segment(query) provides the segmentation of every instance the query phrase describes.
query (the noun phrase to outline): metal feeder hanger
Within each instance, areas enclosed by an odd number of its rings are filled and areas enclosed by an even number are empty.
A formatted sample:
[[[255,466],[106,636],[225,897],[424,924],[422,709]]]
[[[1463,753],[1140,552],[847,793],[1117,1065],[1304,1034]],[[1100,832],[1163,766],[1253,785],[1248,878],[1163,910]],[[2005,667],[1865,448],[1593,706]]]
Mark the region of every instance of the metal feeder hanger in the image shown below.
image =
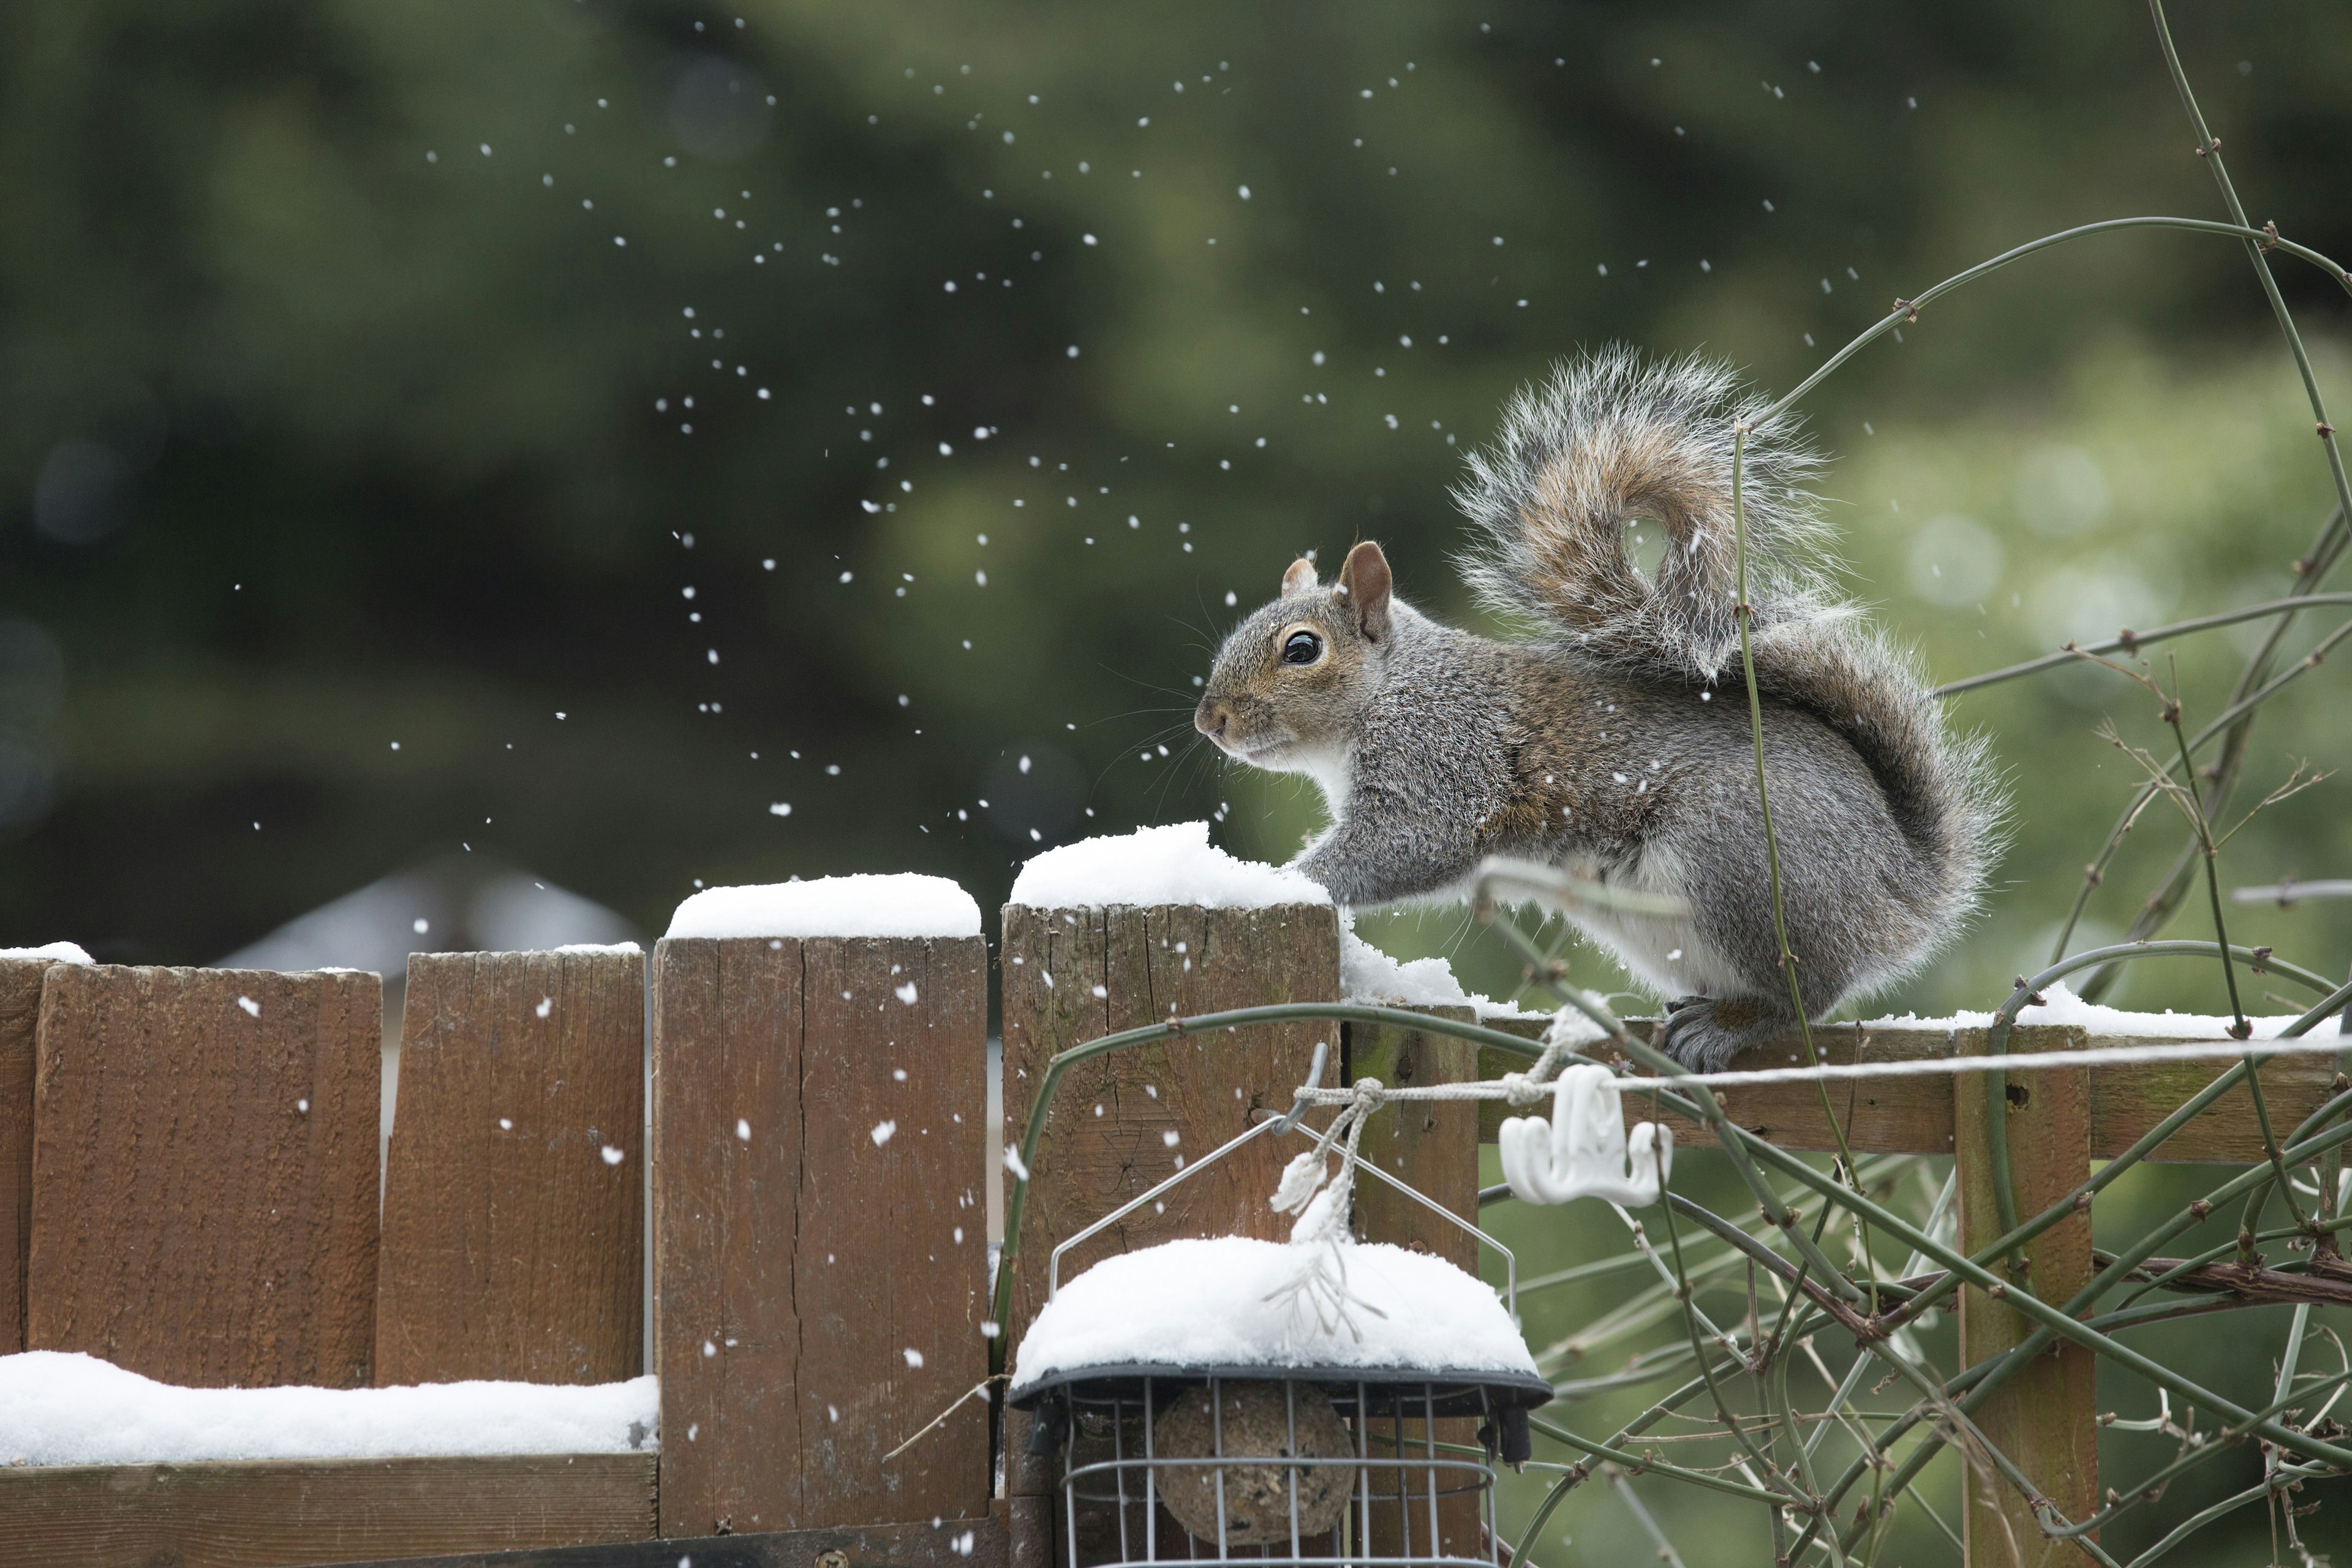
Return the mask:
[[[1138,1362],[1055,1371],[1014,1394],[1009,1405],[1035,1415],[1026,1452],[1061,1458],[1066,1568],[1156,1568],[1156,1564],[1235,1561],[1287,1568],[1501,1568],[1504,1559],[1493,1497],[1496,1460],[1516,1467],[1531,1457],[1527,1413],[1554,1397],[1549,1382],[1533,1373],[1425,1366],[1370,1367],[1337,1364],[1199,1365]],[[1298,1131],[1303,1096],[1287,1113],[1261,1122],[1062,1242],[1051,1254],[1047,1301],[1055,1299],[1064,1255],[1265,1133]],[[1368,1160],[1355,1165],[1472,1235],[1506,1261],[1505,1310],[1517,1325],[1517,1262],[1508,1247]],[[1306,1088],[1319,1086],[1328,1047],[1318,1044]],[[1449,1441],[1441,1424],[1458,1424]]]

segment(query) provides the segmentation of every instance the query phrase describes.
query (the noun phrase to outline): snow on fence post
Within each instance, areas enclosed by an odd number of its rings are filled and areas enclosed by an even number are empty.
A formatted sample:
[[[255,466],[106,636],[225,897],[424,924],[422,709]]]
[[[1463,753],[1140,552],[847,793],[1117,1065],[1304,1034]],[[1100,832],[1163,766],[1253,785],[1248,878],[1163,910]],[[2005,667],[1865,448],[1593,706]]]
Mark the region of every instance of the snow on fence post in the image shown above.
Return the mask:
[[[858,878],[704,892],[682,905],[653,963],[655,1342],[662,1405],[661,1534],[674,1536],[984,1518],[988,1510],[988,1405],[974,1397],[895,1458],[886,1458],[986,1377],[986,957],[976,904],[940,878]]]
[[[2011,1376],[1973,1415],[1976,1426],[2067,1520],[2081,1521],[2098,1510],[2096,1358],[2087,1348],[2063,1341]],[[2063,1200],[2090,1177],[2093,1143],[2091,1072],[2079,1068],[2010,1072],[2001,1099],[2016,1217],[2030,1218]],[[1960,1251],[1972,1255],[2005,1234],[1992,1183],[1986,1132],[1992,1108],[1990,1078],[1955,1079],[1952,1087]],[[1971,1568],[2011,1563],[2019,1544],[2042,1541],[2041,1526],[2028,1500],[1977,1455],[1964,1447],[1963,1556]],[[1992,1271],[2053,1305],[2067,1302],[2094,1275],[2092,1215],[2084,1208],[2032,1240]],[[1961,1363],[1979,1364],[2024,1341],[2034,1326],[2028,1319],[1971,1286],[1959,1293]],[[2087,1042],[2081,1027],[2017,1027],[2007,1043],[2011,1054],[2082,1048]],[[1986,1048],[1984,1033],[1967,1030],[1972,1055]],[[2087,1557],[2060,1547],[2051,1562]]]
[[[30,1226],[36,1026],[47,959],[0,958],[0,1355],[25,1349],[25,1280]]]
[[[1053,849],[1028,863],[1003,915],[1003,1146],[1017,1148],[1046,1064],[1055,1053],[1119,1028],[1222,1008],[1286,1002],[1328,1002],[1339,999],[1337,913],[1321,889],[1295,873],[1237,862],[1207,846],[1205,824],[1185,824]],[[1333,1048],[1326,1082],[1337,1081],[1338,1025],[1312,1021],[1183,1037],[1106,1056],[1075,1067],[1064,1079],[1037,1152],[1020,1240],[1008,1331],[1013,1348],[1045,1298],[1048,1260],[1060,1241],[1250,1128],[1256,1111],[1288,1110],[1290,1087],[1304,1081],[1318,1040]],[[1065,1259],[1065,1279],[1102,1258],[1177,1237],[1231,1235],[1284,1238],[1292,1222],[1268,1207],[1283,1166],[1304,1144],[1266,1137],[1169,1194],[1163,1206],[1129,1217]],[[1048,1466],[1023,1461],[1028,1418],[1014,1412],[1008,1423],[1008,1494],[1016,1500],[1050,1491]]]
[[[37,1030],[33,1191],[26,1292],[26,1348],[88,1352],[155,1380],[202,1386],[304,1384],[341,1389],[369,1384],[378,1240],[377,1134],[381,1081],[381,977],[366,973],[305,973],[56,964],[46,974]]]
[[[581,1384],[620,1382],[642,1371],[645,958],[631,943],[624,949],[410,956],[396,1110],[386,1164],[376,1309],[374,1379],[379,1386],[484,1379]]]

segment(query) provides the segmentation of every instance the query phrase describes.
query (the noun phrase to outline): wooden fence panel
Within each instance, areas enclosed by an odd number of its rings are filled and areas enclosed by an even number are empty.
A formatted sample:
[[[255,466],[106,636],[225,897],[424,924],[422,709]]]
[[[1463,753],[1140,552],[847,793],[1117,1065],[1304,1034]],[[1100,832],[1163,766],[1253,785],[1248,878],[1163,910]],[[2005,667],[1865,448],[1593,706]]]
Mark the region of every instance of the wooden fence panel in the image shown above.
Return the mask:
[[[643,1362],[644,955],[631,952],[415,953],[409,961],[394,1129],[386,1163],[375,1332],[375,1382],[382,1386],[483,1378],[587,1384],[636,1376]]]
[[[1116,1029],[1171,1016],[1258,1004],[1338,1000],[1338,919],[1329,905],[1292,905],[1260,909],[1207,910],[1185,906],[1067,910],[1005,907],[1003,944],[1005,1142],[1017,1146],[1047,1063],[1055,1053]],[[1139,1047],[1078,1065],[1065,1079],[1039,1149],[1024,1218],[1013,1296],[1013,1342],[1045,1296],[1048,1259],[1058,1242],[1249,1128],[1259,1108],[1288,1110],[1290,1088],[1304,1080],[1318,1040],[1332,1047],[1326,1082],[1339,1081],[1339,1025],[1311,1021],[1195,1036]],[[1273,1214],[1266,1203],[1297,1147],[1263,1138],[1202,1177],[1171,1193],[1163,1212],[1138,1213],[1070,1255],[1063,1269],[1073,1276],[1098,1258],[1177,1237],[1236,1234],[1286,1237],[1291,1217]]]
[[[0,1468],[0,1563],[58,1568],[252,1568],[644,1540],[654,1531],[656,1456],[635,1453],[220,1462],[142,1466]]]
[[[656,1342],[664,1405],[664,1535],[856,1525],[984,1514],[989,1492],[986,1411],[976,1400],[891,1463],[882,1458],[985,1376],[985,1207],[979,1184],[985,1170],[985,945],[971,939],[665,940],[655,958]]]
[[[154,1379],[189,1385],[363,1385],[369,1383],[378,1237],[377,1135],[381,1078],[381,979],[372,973],[303,973],[58,965],[47,973],[37,1026],[33,1194],[26,1313],[29,1348],[88,1352]]]
[[[36,1032],[46,960],[0,960],[0,1355],[25,1349],[25,1287],[30,1234]]]

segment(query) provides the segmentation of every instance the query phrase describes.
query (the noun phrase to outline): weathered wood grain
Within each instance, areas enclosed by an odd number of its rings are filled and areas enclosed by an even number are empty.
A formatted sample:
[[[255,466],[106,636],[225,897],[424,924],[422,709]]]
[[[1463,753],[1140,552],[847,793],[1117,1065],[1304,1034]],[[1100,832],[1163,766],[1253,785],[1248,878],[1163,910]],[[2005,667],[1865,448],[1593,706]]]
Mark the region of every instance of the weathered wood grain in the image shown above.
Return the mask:
[[[1152,1019],[1256,1004],[1338,999],[1337,921],[1329,906],[1298,905],[1247,910],[1208,910],[1181,906],[1057,911],[1007,905],[1003,946],[1005,1142],[1017,1146],[1047,1063],[1056,1051]],[[1303,1080],[1318,1041],[1329,1041],[1333,1060],[1327,1081],[1338,1079],[1339,1026],[1313,1021],[1192,1036],[1097,1058],[1066,1075],[1034,1165],[1014,1284],[1013,1343],[1044,1299],[1053,1247],[1088,1224],[1246,1130],[1261,1105],[1287,1110],[1290,1087]],[[1298,1149],[1264,1138],[1168,1195],[1164,1210],[1133,1215],[1064,1259],[1066,1278],[1103,1258],[1176,1237],[1237,1234],[1284,1237],[1291,1222],[1267,1207],[1283,1165]]]
[[[2090,1175],[2093,1115],[2089,1069],[2010,1071],[2001,1104],[1994,1106],[1984,1078],[1963,1079],[1955,1096],[1960,1251],[1974,1254],[2002,1235],[1985,1139],[1989,1118],[2004,1115],[2016,1214],[2027,1218],[2062,1201]],[[2068,1520],[2083,1520],[2098,1508],[2096,1357],[2084,1347],[2063,1342],[2010,1378],[1974,1413],[1978,1427]],[[2093,1560],[2076,1544],[2046,1545],[2031,1503],[1963,1442],[1964,1556],[1970,1568],[1995,1568],[2019,1560],[2055,1564]],[[2063,1219],[2024,1247],[2006,1274],[2010,1288],[2029,1289],[2047,1301],[2063,1302],[2087,1283],[2093,1272],[2091,1217],[2087,1210]],[[2032,1321],[1973,1287],[1964,1287],[1959,1307],[1960,1363],[1976,1364],[2011,1350],[2032,1332]],[[2017,1029],[2009,1042],[2012,1054],[2082,1048],[2082,1030],[2046,1026]]]
[[[408,965],[394,1129],[386,1163],[375,1328],[375,1382],[381,1386],[487,1378],[583,1384],[635,1377],[643,1360],[644,957],[635,952],[415,953]]]
[[[1049,1568],[1041,1555],[1022,1552],[1022,1523],[1008,1526],[1001,1511],[988,1516],[874,1526],[771,1532],[514,1552],[473,1552],[453,1555],[336,1564],[331,1568],[675,1568],[689,1559],[695,1568]]]
[[[25,1349],[25,1287],[30,1234],[36,1035],[46,961],[0,959],[0,1355]]]
[[[754,1530],[757,1521],[789,1525],[799,1498],[800,1427],[793,1391],[801,1369],[799,1324],[793,1310],[803,1135],[802,1113],[802,952],[797,940],[662,941],[653,966],[655,1342],[665,1437],[662,1534],[684,1536]]]
[[[1855,1152],[1942,1153],[1953,1149],[1952,1079],[1938,1076],[1832,1083],[1830,1098]],[[2099,1159],[2116,1156],[2231,1064],[2224,1059],[2201,1059],[2098,1067],[2090,1069],[2091,1153]],[[1744,1126],[1789,1150],[1826,1151],[1836,1148],[1811,1083],[1744,1086],[1717,1091],[1727,1111]],[[1823,1062],[1881,1061],[1941,1058],[1980,1050],[1986,1031],[1837,1025],[1816,1027],[1814,1038]],[[2251,1097],[2242,1093],[2226,1097],[2180,1130],[2150,1157],[2155,1162],[2248,1163],[2267,1158]],[[2332,1058],[2315,1057],[2274,1058],[2261,1065],[2262,1079],[2274,1124],[2284,1132],[2330,1098],[2335,1074]],[[1744,1053],[1730,1065],[1737,1071],[1800,1065],[1802,1045],[1793,1037]],[[1656,1111],[1647,1099],[1629,1093],[1622,1102],[1628,1121],[1664,1121],[1674,1126],[1681,1146],[1713,1139],[1695,1123]],[[1489,1079],[1525,1068],[1526,1061],[1497,1049],[1481,1052],[1481,1075]],[[1488,1026],[1532,1039],[1539,1038],[1548,1019],[1488,1019]],[[1493,1100],[1481,1107],[1480,1139],[1491,1143],[1507,1108]],[[2095,1037],[2089,1046],[2184,1044],[2140,1037]],[[1587,1052],[1600,1061],[1619,1059],[1605,1045]],[[1632,1020],[1629,1026],[1643,1032],[1655,1028],[1654,1020]]]
[[[986,952],[981,938],[959,940],[814,939],[804,942],[803,1152],[795,1289],[803,1356],[798,1388],[803,1474],[795,1528],[983,1515],[990,1494],[988,1407],[976,1397],[892,1460],[885,1457],[987,1377],[987,1242],[982,1182],[989,1164],[986,1106]]]
[[[30,1348],[89,1352],[151,1378],[190,1385],[363,1385],[369,1382],[377,1254],[377,1128],[381,1075],[381,981],[376,975],[58,965],[47,973],[37,1027],[33,1191],[26,1315]]]
[[[2092,1156],[2104,1159],[2120,1154],[2166,1116],[2230,1068],[2227,1060],[2209,1059],[2103,1067],[2091,1069]],[[2179,1130],[2150,1156],[2157,1162],[2246,1163],[2265,1160],[2267,1155],[2251,1094],[2243,1089],[2222,1098]],[[2274,1128],[2281,1137],[2333,1095],[2336,1075],[2333,1058],[2277,1058],[2259,1064],[2260,1077]],[[2147,1040],[2092,1037],[2090,1045],[2162,1044]]]
[[[1008,904],[1003,913],[1003,1144],[1018,1147],[1047,1065],[1056,1053],[1116,1030],[1174,1016],[1257,1004],[1338,999],[1338,919],[1328,905],[1211,910],[1181,905],[1057,910]],[[1050,1256],[1061,1241],[1247,1130],[1260,1108],[1288,1109],[1288,1087],[1303,1080],[1318,1041],[1329,1043],[1326,1082],[1339,1082],[1342,1066],[1339,1025],[1312,1022],[1195,1036],[1136,1047],[1080,1064],[1065,1076],[1034,1163],[1014,1279],[1010,1340],[1015,1366],[1021,1334],[1046,1297]],[[1269,1134],[1068,1255],[1062,1267],[1066,1279],[1103,1258],[1179,1237],[1229,1235],[1286,1237],[1291,1222],[1266,1203],[1297,1147]],[[1014,1411],[1007,1415],[1008,1490],[1015,1499],[1046,1497],[1055,1537],[1065,1529],[1052,1464],[1025,1455],[1029,1416]],[[1082,1561],[1101,1561],[1106,1546],[1089,1538],[1077,1545]]]
[[[294,1461],[277,1460],[121,1467],[0,1468],[0,1563],[55,1568],[249,1568],[646,1539],[654,1533],[656,1457],[649,1453]]]
[[[669,941],[655,959],[656,1336],[666,1438],[661,1522],[666,1535],[890,1522],[984,1512],[989,1489],[985,1409],[976,1400],[889,1463],[882,1458],[985,1376],[985,950],[978,940]]]
[[[1472,1101],[1399,1101],[1369,1121],[1360,1144],[1360,1155],[1472,1225],[1476,1224],[1479,1173],[1475,1131],[1479,1105]],[[1376,1079],[1391,1089],[1475,1081],[1479,1078],[1476,1046],[1444,1036],[1381,1026],[1352,1024],[1345,1027],[1349,1082]],[[1434,1254],[1475,1275],[1480,1267],[1476,1237],[1373,1178],[1358,1180],[1354,1203],[1357,1232],[1363,1239],[1391,1243]],[[1469,1008],[1443,1009],[1457,1020],[1468,1021]]]
[[[1476,1223],[1479,1173],[1476,1136],[1478,1104],[1471,1101],[1402,1101],[1370,1118],[1359,1146],[1361,1161],[1385,1171],[1471,1225]],[[1350,1024],[1346,1030],[1349,1082],[1373,1079],[1391,1089],[1477,1080],[1477,1047],[1455,1038],[1395,1027]],[[1432,1253],[1475,1276],[1481,1262],[1476,1235],[1374,1178],[1362,1175],[1355,1185],[1356,1228],[1361,1238]],[[1373,1556],[1431,1555],[1424,1474],[1373,1469],[1370,1551]],[[1439,1553],[1451,1558],[1481,1556],[1482,1497],[1475,1490],[1444,1491],[1460,1479],[1443,1475],[1437,1510]],[[1407,1457],[1423,1454],[1425,1422],[1406,1419],[1400,1433],[1386,1423],[1376,1424],[1371,1441],[1375,1453],[1399,1442]],[[1465,1416],[1435,1421],[1437,1442],[1475,1447],[1479,1420]],[[1466,1022],[1469,1008],[1448,1008],[1444,1015]]]

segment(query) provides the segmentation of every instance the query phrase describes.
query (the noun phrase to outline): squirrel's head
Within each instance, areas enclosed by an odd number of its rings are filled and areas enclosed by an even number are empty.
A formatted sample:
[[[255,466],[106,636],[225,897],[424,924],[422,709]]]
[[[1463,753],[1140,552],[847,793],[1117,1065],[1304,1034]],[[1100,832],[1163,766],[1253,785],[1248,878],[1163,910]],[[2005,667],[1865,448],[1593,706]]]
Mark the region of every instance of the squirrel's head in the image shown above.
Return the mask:
[[[1283,574],[1280,596],[1250,615],[1224,639],[1195,713],[1195,727],[1230,755],[1261,768],[1284,772],[1320,773],[1349,743],[1363,703],[1376,687],[1402,606],[1392,603],[1391,570],[1377,543],[1366,541],[1353,546],[1335,583],[1321,584],[1312,562],[1302,557]]]

